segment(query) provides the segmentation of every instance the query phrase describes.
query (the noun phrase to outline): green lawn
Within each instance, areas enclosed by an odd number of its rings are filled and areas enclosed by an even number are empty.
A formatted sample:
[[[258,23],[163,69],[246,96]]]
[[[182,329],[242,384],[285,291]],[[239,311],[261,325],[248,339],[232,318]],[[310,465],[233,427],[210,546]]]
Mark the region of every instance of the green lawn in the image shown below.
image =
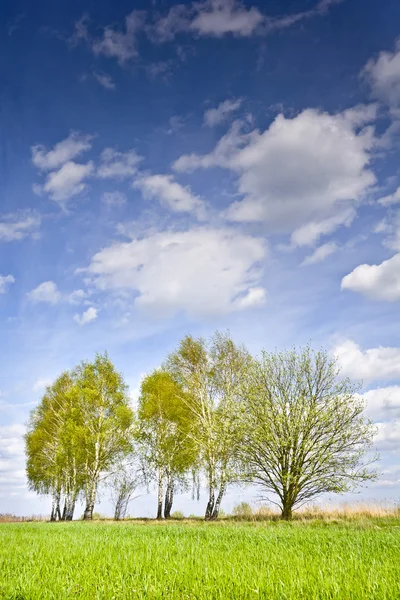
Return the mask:
[[[129,522],[123,523],[102,522],[84,523],[5,523],[0,525],[0,598],[25,600],[81,598],[86,599],[168,598],[177,599],[238,599],[257,598],[287,600],[333,599],[370,600],[400,599],[400,519],[382,519],[349,522],[237,523],[227,522],[207,524],[192,522],[162,524]]]

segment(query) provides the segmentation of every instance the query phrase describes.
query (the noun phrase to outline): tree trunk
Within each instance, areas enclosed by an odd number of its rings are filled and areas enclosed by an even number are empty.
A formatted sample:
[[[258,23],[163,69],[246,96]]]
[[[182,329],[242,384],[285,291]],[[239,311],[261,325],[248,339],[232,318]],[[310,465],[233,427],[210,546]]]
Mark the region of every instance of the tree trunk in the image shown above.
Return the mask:
[[[217,519],[219,514],[221,504],[226,488],[226,483],[222,483],[219,492],[216,502],[211,515],[211,519]]]
[[[157,515],[157,519],[160,520],[162,519],[163,497],[163,474],[160,468],[158,476],[158,500]]]
[[[171,475],[169,473],[168,478],[167,487],[165,496],[164,513],[164,518],[169,519],[171,514],[172,504],[173,506],[174,487],[174,483]]]
[[[213,517],[212,516],[214,508],[215,498],[215,492],[212,478],[210,475],[209,480],[209,498],[206,509],[205,516],[205,520],[209,520]]]
[[[52,496],[52,507],[51,512],[50,521],[54,522],[56,519],[56,497],[53,491]]]
[[[63,521],[67,520],[66,519],[67,509],[67,498],[65,498],[64,501],[64,505],[62,514],[61,519]]]
[[[86,504],[83,519],[86,520],[92,520],[97,491],[97,481],[93,481],[87,490],[86,495]]]
[[[292,505],[288,503],[284,503],[283,508],[282,506],[281,519],[284,520],[291,520],[292,518]]]

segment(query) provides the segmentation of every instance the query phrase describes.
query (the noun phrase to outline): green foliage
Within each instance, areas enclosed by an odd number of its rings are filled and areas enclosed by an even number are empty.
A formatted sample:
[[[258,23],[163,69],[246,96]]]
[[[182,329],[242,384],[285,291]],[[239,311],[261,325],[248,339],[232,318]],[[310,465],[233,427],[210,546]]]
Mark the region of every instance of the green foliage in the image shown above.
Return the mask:
[[[399,521],[381,519],[377,521],[357,521],[353,523],[288,523],[280,521],[267,523],[216,523],[192,522],[188,525],[173,522],[158,525],[126,523],[96,523],[72,522],[67,528],[62,524],[1,524],[0,529],[0,597],[11,600],[19,597],[32,600],[69,600],[76,597],[82,600],[129,600],[134,598],[212,600],[232,599],[305,600],[394,600],[400,598]]]
[[[107,355],[96,355],[94,362],[83,362],[70,373],[65,372],[47,389],[40,404],[31,414],[26,437],[27,474],[30,487],[40,493],[51,493],[60,519],[60,498],[64,496],[66,512],[73,512],[76,499],[81,490],[85,491],[89,518],[92,513],[100,478],[110,469],[117,459],[129,451],[131,446],[133,415],[127,394],[127,388],[122,377],[115,369]]]
[[[171,518],[175,520],[181,520],[185,519],[185,516],[183,512],[179,511],[175,511],[171,514]]]
[[[336,363],[323,351],[315,352],[307,347],[300,351],[293,350],[274,354],[263,352],[261,358],[253,360],[243,388],[243,423],[246,434],[240,449],[244,467],[248,474],[248,480],[277,495],[283,518],[291,518],[293,508],[298,507],[325,492],[338,493],[346,492],[376,476],[369,466],[375,458],[368,455],[376,428],[363,415],[364,405],[357,393],[357,388],[347,379],[340,379]]]
[[[232,512],[233,516],[241,518],[248,519],[252,517],[253,515],[253,510],[250,504],[246,502],[240,502],[239,504],[235,505]]]

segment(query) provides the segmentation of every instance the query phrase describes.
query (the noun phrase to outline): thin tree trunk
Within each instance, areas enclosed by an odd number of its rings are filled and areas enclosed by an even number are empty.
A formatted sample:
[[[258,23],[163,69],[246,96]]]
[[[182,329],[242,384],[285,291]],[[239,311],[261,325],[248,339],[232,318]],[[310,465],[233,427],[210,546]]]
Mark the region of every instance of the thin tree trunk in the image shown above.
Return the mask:
[[[157,519],[160,520],[162,519],[163,497],[163,476],[162,471],[163,470],[159,469],[158,478],[158,500],[157,515]]]
[[[54,522],[56,519],[56,499],[54,491],[52,493],[52,506],[51,510],[50,521]]]
[[[212,475],[210,472],[209,477],[209,498],[206,509],[205,516],[205,520],[210,520],[212,517],[213,511],[214,509],[215,497],[214,480]]]
[[[65,497],[64,502],[63,511],[62,513],[61,520],[64,521],[66,520],[67,508],[67,497]]]
[[[57,493],[56,498],[56,515],[55,520],[61,520],[60,500],[60,493]]]
[[[226,484],[227,483],[223,482],[220,487],[219,493],[212,512],[211,519],[217,519],[219,514],[221,504],[226,488]]]
[[[83,518],[86,520],[92,520],[97,491],[97,479],[96,481],[91,482],[90,486],[86,494],[86,504]]]
[[[174,487],[174,483],[171,474],[169,474],[168,477],[167,487],[165,497],[164,514],[164,518],[169,519],[171,514],[172,504],[173,506]]]

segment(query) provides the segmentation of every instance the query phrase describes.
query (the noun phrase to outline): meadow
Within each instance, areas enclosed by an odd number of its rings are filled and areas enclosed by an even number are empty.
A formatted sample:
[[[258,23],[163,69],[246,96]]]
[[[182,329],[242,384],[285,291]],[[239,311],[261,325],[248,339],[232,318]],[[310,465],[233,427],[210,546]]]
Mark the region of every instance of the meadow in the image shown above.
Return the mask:
[[[194,520],[162,522],[149,521],[48,523],[0,523],[0,598],[10,600],[27,600],[80,598],[85,600],[146,598],[153,599],[169,598],[179,600],[249,599],[288,600],[338,599],[347,600],[392,600],[400,598],[400,518],[392,516],[359,518],[304,519],[286,522],[272,520],[261,522],[238,521],[204,522]]]

